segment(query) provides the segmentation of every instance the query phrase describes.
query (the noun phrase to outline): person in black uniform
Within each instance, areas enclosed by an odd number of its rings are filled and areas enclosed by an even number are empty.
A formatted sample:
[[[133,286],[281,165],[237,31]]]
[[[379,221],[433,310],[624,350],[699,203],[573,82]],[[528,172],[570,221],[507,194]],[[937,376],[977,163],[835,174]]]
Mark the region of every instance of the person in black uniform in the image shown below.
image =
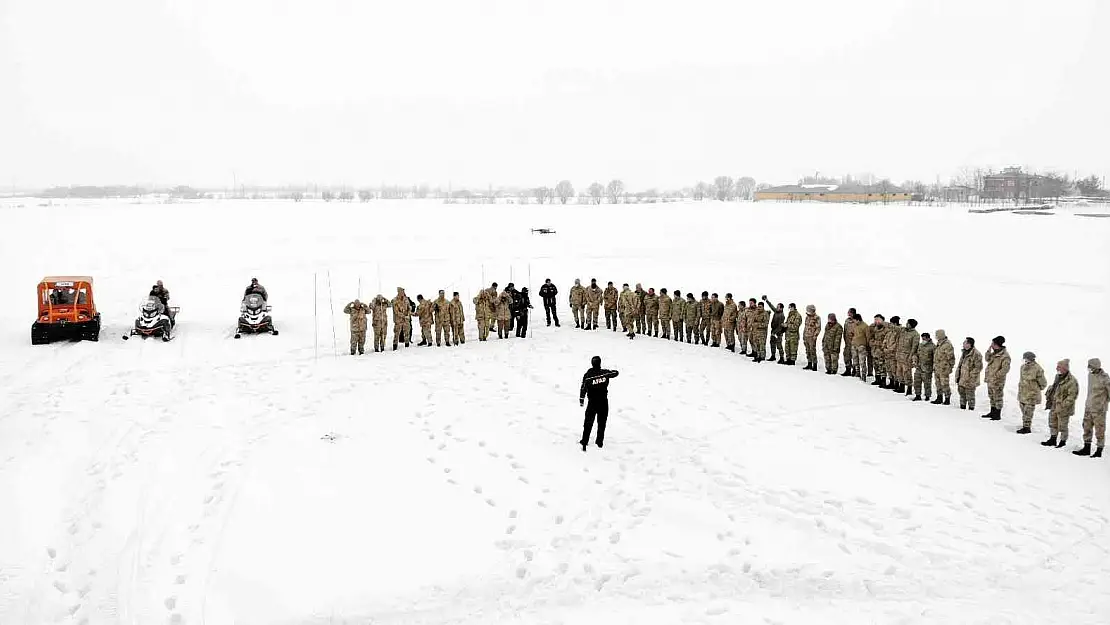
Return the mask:
[[[545,283],[540,289],[539,293],[543,301],[545,311],[547,320],[547,326],[551,326],[553,318],[556,327],[561,326],[557,316],[556,303],[555,299],[558,293],[557,287],[552,283],[550,279],[546,279]]]
[[[511,332],[515,329],[520,310],[520,293],[515,287],[514,283],[509,282],[504,290],[509,293],[511,297],[510,310],[510,315],[509,324],[507,329]]]
[[[580,405],[586,405],[583,433],[580,443],[585,453],[593,427],[596,416],[598,427],[596,443],[599,448],[603,447],[606,423],[609,409],[607,393],[609,380],[618,376],[620,372],[613,370],[601,369],[601,357],[595,355],[591,360],[591,368],[584,374],[580,391]],[[588,394],[588,406],[585,401]]]
[[[533,307],[530,302],[529,292],[526,286],[519,292],[520,300],[519,309],[517,314],[518,318],[516,328],[516,336],[519,338],[524,338],[527,336],[529,312]]]

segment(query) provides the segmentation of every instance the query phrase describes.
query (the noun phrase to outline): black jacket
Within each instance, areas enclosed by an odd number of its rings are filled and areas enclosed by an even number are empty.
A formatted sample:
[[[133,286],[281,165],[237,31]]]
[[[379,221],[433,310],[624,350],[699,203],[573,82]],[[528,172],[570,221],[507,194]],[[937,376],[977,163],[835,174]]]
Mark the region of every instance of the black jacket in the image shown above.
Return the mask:
[[[158,287],[156,284],[152,289],[148,295],[156,297],[162,302],[163,306],[168,306],[168,291],[163,287]]]
[[[552,283],[546,283],[540,287],[539,294],[545,304],[553,304],[554,300],[558,293],[556,286]]]
[[[582,384],[580,390],[580,399],[586,398],[588,394],[590,402],[599,401],[607,401],[607,392],[609,380],[618,376],[619,372],[615,370],[610,370],[599,368],[590,368],[583,376]]]
[[[522,308],[522,293],[518,290],[514,288],[510,293],[511,295],[512,301],[510,305],[510,312],[514,315],[519,314]]]
[[[533,308],[530,302],[530,298],[528,294],[520,293],[520,299],[518,311],[517,311],[519,316],[526,316],[528,313],[528,309]]]
[[[244,299],[251,294],[254,293],[261,295],[263,300],[268,301],[268,295],[266,289],[259,284],[247,287],[244,293]]]

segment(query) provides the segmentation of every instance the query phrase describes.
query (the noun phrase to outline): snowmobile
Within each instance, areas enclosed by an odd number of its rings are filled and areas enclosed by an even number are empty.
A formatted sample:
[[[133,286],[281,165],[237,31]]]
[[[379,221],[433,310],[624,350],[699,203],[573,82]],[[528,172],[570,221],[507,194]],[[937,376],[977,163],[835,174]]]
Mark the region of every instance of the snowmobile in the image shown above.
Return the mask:
[[[159,337],[166,343],[173,339],[172,330],[175,326],[176,317],[179,307],[164,307],[156,296],[149,296],[141,305],[140,314],[136,319],[134,325],[129,334],[122,337],[125,341],[131,336],[141,336],[142,338]]]
[[[239,339],[243,333],[253,334],[266,333],[273,335],[279,335],[275,328],[270,313],[271,307],[260,293],[250,293],[244,297],[241,306],[237,329],[234,338]]]

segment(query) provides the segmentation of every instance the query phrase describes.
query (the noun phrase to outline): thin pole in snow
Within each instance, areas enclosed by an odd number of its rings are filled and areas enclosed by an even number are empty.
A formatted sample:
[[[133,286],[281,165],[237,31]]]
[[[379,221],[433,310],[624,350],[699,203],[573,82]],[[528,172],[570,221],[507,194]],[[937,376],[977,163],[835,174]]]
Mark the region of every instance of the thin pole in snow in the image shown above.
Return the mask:
[[[531,276],[530,267],[530,262],[528,265],[528,288],[531,293],[532,290]],[[529,338],[533,338],[533,327],[530,323],[528,330],[529,334]],[[530,315],[526,309],[524,313]]]
[[[380,294],[382,290],[381,275],[381,271],[380,262],[378,262],[377,265],[378,292]]]
[[[483,288],[485,288],[484,263],[481,266],[481,278],[482,276],[481,283]]]
[[[332,285],[330,277],[330,270],[327,271],[327,276],[329,292],[329,302],[331,311],[331,315],[333,340],[333,357],[338,358],[337,340],[336,337],[335,320],[334,299],[332,289]]]
[[[358,281],[357,298],[361,300],[361,274],[358,279]]]
[[[314,302],[314,361],[318,360],[318,314],[317,310],[318,306],[317,283],[317,274],[314,272],[313,280]]]

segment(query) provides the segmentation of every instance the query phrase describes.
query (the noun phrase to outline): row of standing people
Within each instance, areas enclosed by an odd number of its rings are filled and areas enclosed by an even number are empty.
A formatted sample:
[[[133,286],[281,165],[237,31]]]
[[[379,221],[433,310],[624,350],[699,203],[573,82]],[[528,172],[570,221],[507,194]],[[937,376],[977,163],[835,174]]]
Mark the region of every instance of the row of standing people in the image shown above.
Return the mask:
[[[676,290],[672,296],[664,289],[622,286],[619,292],[611,281],[602,290],[595,279],[585,288],[577,279],[568,296],[577,329],[598,330],[599,309],[604,308],[606,329],[616,332],[619,326],[630,339],[643,335],[716,347],[750,356],[755,363],[769,361],[795,366],[800,342],[806,348],[806,370],[818,371],[818,339],[826,375],[837,375],[842,352],[845,371],[841,374],[911,397],[915,401],[929,401],[936,386],[935,405],[951,405],[951,380],[955,377],[960,409],[975,410],[977,388],[985,382],[991,409],[981,417],[1000,421],[1006,381],[1012,363],[1003,336],[996,336],[984,355],[975,347],[975,338],[965,336],[957,362],[955,349],[942,328],[936,331],[936,343],[928,332],[919,333],[917,320],[908,319],[903,327],[900,317],[876,314],[869,325],[853,307],[849,309],[842,325],[834,312],[823,322],[814,305],[807,305],[804,318],[794,304],[773,303],[766,297],[735,301],[730,292],[722,302],[716,293],[702,292],[700,300]],[[1079,389],[1068,359],[1058,361],[1053,384],[1048,384],[1034,353],[1026,351],[1020,373],[1018,395],[1023,424],[1017,433],[1030,434],[1035,410],[1044,397],[1050,436],[1042,445],[1059,449],[1066,445],[1070,419],[1074,415]],[[1088,360],[1088,386],[1083,422],[1083,447],[1074,451],[1075,455],[1101,457],[1105,446],[1105,423],[1110,391],[1110,379],[1097,357]],[[555,312],[554,289],[550,298],[544,297],[545,311]]]

